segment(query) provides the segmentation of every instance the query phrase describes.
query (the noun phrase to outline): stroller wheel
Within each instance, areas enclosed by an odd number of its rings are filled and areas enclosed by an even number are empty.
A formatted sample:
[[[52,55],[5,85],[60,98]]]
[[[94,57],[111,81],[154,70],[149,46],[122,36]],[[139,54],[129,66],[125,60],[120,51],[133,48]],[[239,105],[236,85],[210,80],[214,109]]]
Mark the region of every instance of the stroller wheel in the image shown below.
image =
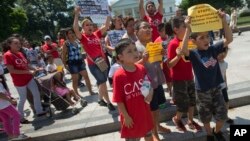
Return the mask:
[[[80,103],[82,107],[86,107],[87,105],[87,101],[83,99],[81,99]]]
[[[73,108],[72,110],[72,114],[77,115],[75,114],[79,113],[79,110],[77,108]]]

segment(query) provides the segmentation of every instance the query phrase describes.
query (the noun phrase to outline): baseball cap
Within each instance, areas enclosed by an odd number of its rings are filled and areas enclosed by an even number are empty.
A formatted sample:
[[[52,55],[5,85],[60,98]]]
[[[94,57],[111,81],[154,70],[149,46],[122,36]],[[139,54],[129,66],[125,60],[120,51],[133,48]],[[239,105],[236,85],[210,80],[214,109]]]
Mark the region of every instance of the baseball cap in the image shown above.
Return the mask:
[[[44,38],[44,40],[49,39],[50,39],[52,38],[48,35],[45,35]]]

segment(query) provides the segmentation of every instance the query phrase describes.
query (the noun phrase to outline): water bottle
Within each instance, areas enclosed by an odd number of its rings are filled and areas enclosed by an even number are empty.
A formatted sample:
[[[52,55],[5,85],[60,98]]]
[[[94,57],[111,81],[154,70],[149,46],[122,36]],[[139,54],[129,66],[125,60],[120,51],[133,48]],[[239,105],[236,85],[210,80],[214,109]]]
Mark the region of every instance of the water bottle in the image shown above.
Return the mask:
[[[148,77],[147,74],[144,78],[142,85],[140,89],[141,92],[144,97],[147,97],[150,91],[151,86],[151,82],[150,82]]]

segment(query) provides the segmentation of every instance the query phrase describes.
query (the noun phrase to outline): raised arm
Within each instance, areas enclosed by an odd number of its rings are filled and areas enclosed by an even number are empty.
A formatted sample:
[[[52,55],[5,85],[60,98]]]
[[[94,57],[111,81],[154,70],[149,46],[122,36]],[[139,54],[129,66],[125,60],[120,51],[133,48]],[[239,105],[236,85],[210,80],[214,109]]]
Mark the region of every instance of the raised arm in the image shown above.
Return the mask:
[[[158,0],[159,5],[158,7],[158,11],[162,16],[164,14],[163,7],[163,0]]]
[[[140,18],[143,19],[145,15],[144,2],[144,0],[139,0],[139,8]],[[160,1],[161,1],[162,0],[160,0]]]
[[[187,27],[184,35],[183,42],[181,47],[181,51],[179,51],[185,55],[185,56],[189,56],[188,43],[189,37],[191,32],[190,21],[191,23],[191,19],[188,15],[188,17],[186,17],[185,22],[186,27]]]
[[[79,18],[78,20],[80,13],[80,7],[78,6],[76,6],[74,11],[75,13],[73,27],[76,37],[80,40],[81,40],[82,36],[80,31],[79,28],[79,23],[78,25]]]
[[[226,14],[223,12],[219,11],[219,14],[222,19],[222,25],[225,33],[224,46],[225,47],[227,47],[229,44],[230,43],[233,41],[233,37],[232,32],[228,25],[226,21]]]
[[[107,16],[106,20],[105,25],[100,28],[102,35],[108,30],[111,22],[111,17],[109,16]]]

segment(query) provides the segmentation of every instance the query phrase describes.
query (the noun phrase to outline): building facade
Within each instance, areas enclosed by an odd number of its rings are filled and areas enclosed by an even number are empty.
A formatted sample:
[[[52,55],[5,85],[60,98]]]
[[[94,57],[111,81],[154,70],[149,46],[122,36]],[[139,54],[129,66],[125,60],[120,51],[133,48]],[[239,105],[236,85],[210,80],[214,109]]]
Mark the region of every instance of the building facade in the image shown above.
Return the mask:
[[[111,5],[112,12],[113,16],[120,16],[118,15],[127,16],[132,16],[137,19],[139,19],[139,0],[119,0]],[[171,16],[173,16],[175,13],[176,6],[175,5],[175,0],[163,0],[164,16],[164,20],[169,20]],[[158,0],[154,0],[157,8],[158,6]],[[145,0],[144,5],[146,2]]]

